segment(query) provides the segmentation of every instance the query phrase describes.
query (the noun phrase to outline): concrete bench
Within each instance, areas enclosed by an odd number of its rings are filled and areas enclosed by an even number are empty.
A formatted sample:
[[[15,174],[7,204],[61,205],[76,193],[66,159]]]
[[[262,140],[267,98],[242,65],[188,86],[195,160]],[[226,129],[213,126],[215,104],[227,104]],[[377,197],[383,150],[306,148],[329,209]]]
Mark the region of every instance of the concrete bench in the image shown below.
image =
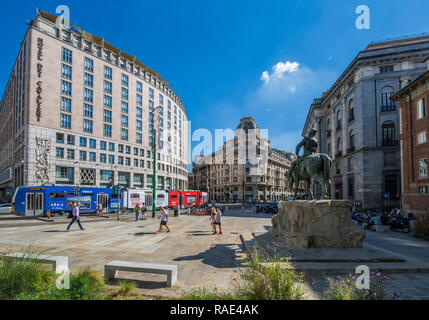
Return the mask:
[[[19,259],[27,259],[40,261],[42,263],[51,264],[57,273],[61,273],[67,269],[68,269],[68,257],[66,256],[57,256],[41,255],[33,254],[17,253],[13,253],[11,254],[6,254],[5,256],[14,258]]]
[[[177,280],[177,265],[158,264],[124,261],[113,261],[105,265],[105,280],[108,282],[112,281],[117,275],[118,270],[119,271],[138,272],[142,273],[163,274],[167,274],[167,286],[172,287]]]

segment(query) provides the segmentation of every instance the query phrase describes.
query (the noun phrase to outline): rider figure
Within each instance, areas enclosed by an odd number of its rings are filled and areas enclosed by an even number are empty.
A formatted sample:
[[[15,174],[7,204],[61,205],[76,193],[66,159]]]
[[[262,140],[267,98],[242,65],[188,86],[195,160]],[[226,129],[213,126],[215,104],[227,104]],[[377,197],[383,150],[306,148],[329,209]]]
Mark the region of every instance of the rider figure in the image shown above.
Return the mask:
[[[311,128],[309,132],[308,136],[304,137],[302,141],[297,145],[296,150],[297,160],[292,163],[291,165],[290,172],[294,172],[293,171],[297,165],[299,165],[302,161],[304,159],[310,155],[316,153],[318,145],[318,141],[313,137],[316,135],[317,131],[315,128]],[[304,152],[302,156],[303,157],[299,156],[299,152],[302,147],[304,148]]]

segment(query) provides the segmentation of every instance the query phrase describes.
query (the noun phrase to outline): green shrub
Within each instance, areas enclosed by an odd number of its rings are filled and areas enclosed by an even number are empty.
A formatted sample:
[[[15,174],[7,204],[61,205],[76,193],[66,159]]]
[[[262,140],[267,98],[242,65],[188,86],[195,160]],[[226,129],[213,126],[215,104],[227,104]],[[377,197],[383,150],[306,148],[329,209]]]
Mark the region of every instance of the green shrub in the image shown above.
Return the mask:
[[[122,296],[125,297],[134,296],[138,295],[138,292],[137,287],[135,282],[125,281],[126,282],[119,281],[119,289],[117,293],[118,296]]]
[[[97,272],[87,267],[75,273],[71,273],[70,278],[70,290],[61,290],[66,296],[67,300],[99,300],[103,298],[103,292],[105,288],[103,279],[101,275]]]
[[[198,288],[187,291],[182,294],[181,299],[186,300],[232,300],[234,299],[232,295],[227,293],[223,293],[219,292],[217,288],[213,287],[214,288]]]
[[[41,264],[39,260],[30,259],[35,258],[40,254],[32,248],[27,248],[22,250],[21,250],[26,258],[20,259],[16,259],[4,256],[0,256],[0,291],[3,296],[11,299],[18,298],[21,294],[30,295],[35,294],[40,290],[44,290],[47,284],[55,282],[55,272],[45,265]]]
[[[301,286],[303,282],[303,276],[293,270],[285,268],[288,263],[277,261],[266,263],[262,263],[258,255],[254,254],[247,257],[248,266],[243,273],[243,280],[237,282],[234,289],[235,295],[238,299],[253,300],[299,300],[303,299],[304,291]]]
[[[324,294],[324,298],[327,300],[383,300],[386,294],[384,288],[384,282],[388,278],[380,273],[376,273],[372,272],[370,278],[370,289],[358,289],[356,286],[356,276],[350,275],[343,277],[339,276],[335,279],[328,278],[329,284],[328,288]]]

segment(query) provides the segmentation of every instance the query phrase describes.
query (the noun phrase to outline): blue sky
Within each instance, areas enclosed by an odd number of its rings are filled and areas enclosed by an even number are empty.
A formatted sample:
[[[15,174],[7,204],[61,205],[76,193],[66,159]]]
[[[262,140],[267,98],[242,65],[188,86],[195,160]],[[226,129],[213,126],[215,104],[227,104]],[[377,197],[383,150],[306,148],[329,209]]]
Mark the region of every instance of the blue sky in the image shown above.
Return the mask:
[[[418,33],[429,32],[429,1],[421,0],[362,1],[346,0],[318,1],[305,0],[289,1],[224,0],[122,1],[37,1],[2,1],[1,7],[3,14],[0,25],[3,29],[0,72],[0,88],[2,92],[26,29],[25,21],[34,17],[36,7],[54,14],[57,6],[63,4],[68,5],[71,11],[71,21],[90,33],[103,37],[111,44],[130,54],[135,55],[145,64],[156,71],[173,86],[173,90],[181,97],[187,112],[188,119],[192,121],[192,129],[206,128],[214,132],[214,128],[234,128],[242,116],[253,116],[260,127],[269,129],[269,137],[273,146],[292,151],[298,140],[311,102],[330,86],[356,55],[372,41]],[[358,16],[355,12],[357,5],[367,5],[370,9],[370,30],[358,30],[355,26],[355,21]],[[264,70],[270,79],[262,78]]]

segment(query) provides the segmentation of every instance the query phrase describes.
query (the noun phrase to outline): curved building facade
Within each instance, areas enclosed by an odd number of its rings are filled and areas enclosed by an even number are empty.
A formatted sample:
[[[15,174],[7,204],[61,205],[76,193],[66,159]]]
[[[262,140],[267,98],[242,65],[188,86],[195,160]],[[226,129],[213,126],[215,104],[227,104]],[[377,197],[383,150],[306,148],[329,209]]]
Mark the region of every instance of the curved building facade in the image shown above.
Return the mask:
[[[101,38],[92,35],[72,25],[68,29],[57,22],[56,16],[40,11],[27,30],[0,105],[0,135],[3,140],[0,151],[0,187],[13,189],[21,185],[75,185],[106,186],[113,184],[136,188],[152,186],[154,129],[157,129],[157,185],[163,189],[187,189],[187,117],[180,98],[169,88],[168,83],[155,72],[141,63],[136,58],[117,49]],[[2,198],[8,196],[4,191]]]

